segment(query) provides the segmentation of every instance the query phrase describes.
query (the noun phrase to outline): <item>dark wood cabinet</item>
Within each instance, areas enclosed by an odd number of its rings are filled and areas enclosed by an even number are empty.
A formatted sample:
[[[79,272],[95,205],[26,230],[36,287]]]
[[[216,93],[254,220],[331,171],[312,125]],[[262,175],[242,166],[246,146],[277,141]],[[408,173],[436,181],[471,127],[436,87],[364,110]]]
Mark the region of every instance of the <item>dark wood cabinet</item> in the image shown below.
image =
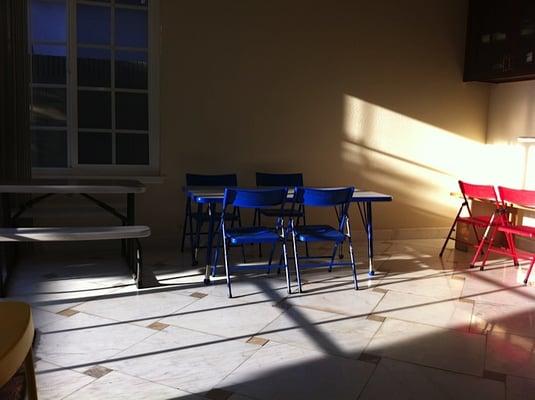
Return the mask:
[[[504,82],[531,79],[535,79],[535,0],[471,0],[469,6],[464,76],[464,81]]]

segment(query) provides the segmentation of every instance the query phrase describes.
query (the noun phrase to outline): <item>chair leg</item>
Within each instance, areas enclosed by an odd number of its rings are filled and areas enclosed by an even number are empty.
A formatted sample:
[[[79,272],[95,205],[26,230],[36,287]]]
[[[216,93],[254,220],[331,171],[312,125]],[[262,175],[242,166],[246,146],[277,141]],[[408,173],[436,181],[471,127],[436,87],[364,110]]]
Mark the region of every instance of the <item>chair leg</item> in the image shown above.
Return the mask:
[[[514,262],[514,266],[518,267],[519,265],[518,257],[516,252],[516,248],[513,235],[509,233],[505,233],[507,243],[512,257]]]
[[[525,278],[523,282],[526,286],[527,285],[533,266],[535,262],[535,257],[533,257],[530,264],[528,271]]]
[[[201,216],[203,211],[203,207],[200,203],[197,208],[197,213],[198,217],[196,220],[196,224],[195,243],[193,247],[192,245],[192,265],[194,266],[198,265],[198,252],[200,245],[200,235],[202,224]]]
[[[292,229],[292,241],[293,245],[294,261],[296,272],[297,281],[298,285],[298,289],[299,293],[302,293],[302,286],[300,273],[299,266],[297,248],[295,234],[295,233]]]
[[[352,270],[353,277],[355,290],[358,290],[358,283],[356,270],[355,259],[354,250],[352,244],[351,238],[349,238],[349,252]]]
[[[143,275],[143,254],[141,244],[138,238],[135,240],[136,246],[136,287],[139,289],[144,288]]]
[[[216,275],[217,269],[217,265],[219,261],[220,254],[221,240],[221,236],[219,236],[214,254],[214,257],[212,267],[212,277],[215,277]]]
[[[271,249],[269,258],[268,263],[269,266],[268,271],[267,273],[270,274],[271,270],[271,268],[273,257],[275,250],[276,244],[275,242],[272,246],[272,249]]]
[[[185,212],[183,226],[181,244],[181,253],[183,253],[184,252],[186,235],[187,234],[188,216],[191,217],[191,216],[189,212],[191,209],[191,202],[189,198],[188,197],[187,203],[185,208]],[[191,235],[191,230],[190,233]]]
[[[475,267],[475,265],[479,257],[483,252],[483,247],[485,243],[488,233],[491,228],[491,225],[489,224],[479,242],[478,246],[474,255],[469,265],[469,269]]]
[[[491,237],[489,241],[489,244],[485,253],[482,263],[480,267],[480,270],[483,271],[487,261],[490,250],[492,248],[495,237],[497,232],[497,228],[495,227],[492,232]]]
[[[282,248],[284,264],[286,276],[287,290],[288,294],[291,294],[291,284],[290,273],[288,263],[287,251],[286,244],[286,240],[284,237],[282,240]]]
[[[336,255],[339,245],[339,243],[335,243],[333,249],[332,255],[330,261],[328,269],[328,272],[332,272],[333,265],[334,263],[334,259]]]
[[[232,298],[231,282],[230,271],[228,256],[228,252],[224,229],[222,232],[223,249],[225,270],[228,290],[228,298]]]
[[[300,211],[302,212],[303,218],[303,226],[305,226],[307,225],[306,220],[306,216],[305,209],[304,205],[301,205],[301,207]],[[308,242],[305,242],[305,251],[306,257],[309,257],[309,249]]]
[[[262,257],[262,245],[260,242],[258,245],[258,251],[259,257]],[[258,226],[261,226],[261,215],[259,211],[258,216]]]
[[[451,235],[455,228],[457,220],[462,212],[463,206],[461,206],[458,211],[456,216],[447,236],[447,237],[444,242],[438,257],[442,257],[445,250],[447,244],[451,238]]]

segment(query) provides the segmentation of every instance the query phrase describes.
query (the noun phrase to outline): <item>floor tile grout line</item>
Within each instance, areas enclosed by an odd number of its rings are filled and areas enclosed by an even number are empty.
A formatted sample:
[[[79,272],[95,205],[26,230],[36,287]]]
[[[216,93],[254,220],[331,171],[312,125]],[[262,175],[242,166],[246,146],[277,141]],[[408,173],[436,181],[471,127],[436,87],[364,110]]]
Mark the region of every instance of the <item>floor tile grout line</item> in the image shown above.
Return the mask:
[[[364,393],[366,389],[376,372],[381,361],[378,361],[380,362],[374,364],[372,373],[369,376],[364,385],[358,394],[356,398],[356,400],[359,400]]]

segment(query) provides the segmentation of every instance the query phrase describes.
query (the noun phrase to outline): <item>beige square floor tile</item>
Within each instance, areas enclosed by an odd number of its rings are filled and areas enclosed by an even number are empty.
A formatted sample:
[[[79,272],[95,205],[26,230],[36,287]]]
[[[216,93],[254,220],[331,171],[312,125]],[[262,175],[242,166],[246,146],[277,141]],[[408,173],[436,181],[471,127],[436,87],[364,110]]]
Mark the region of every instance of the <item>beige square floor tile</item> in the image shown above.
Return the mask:
[[[36,381],[38,392],[38,398],[41,400],[54,400],[63,398],[95,380],[95,378],[89,376],[72,370],[61,368],[56,365],[47,362],[43,360],[40,360],[35,363],[36,377]]]
[[[471,303],[461,302],[457,300],[438,300],[434,298],[419,296],[412,294],[389,291],[379,303],[374,311],[374,315],[431,325],[439,327],[464,331],[469,331],[473,305]]]
[[[321,283],[313,283],[302,286],[305,292],[301,294],[295,294],[288,298],[287,302],[292,305],[306,307],[321,311],[342,314],[352,316],[365,316],[371,312],[385,294],[376,292],[371,289],[354,290],[351,283],[346,283],[340,286],[329,287],[329,284]]]
[[[494,333],[487,335],[487,354],[485,368],[488,370],[499,372],[506,374],[535,379],[535,344],[533,339],[526,337],[505,333]]]
[[[186,307],[180,310],[177,315],[159,320],[163,323],[227,337],[236,337],[253,336],[269,323],[279,316],[284,311],[279,308],[263,302],[259,304],[254,303],[250,304],[226,298],[210,295],[206,297],[198,300]]]
[[[56,364],[83,372],[92,366],[101,362],[140,341],[154,334],[156,331],[99,317],[79,313],[71,317],[42,327],[36,352],[38,357]]]
[[[528,379],[517,377],[512,376],[508,376],[506,384],[507,390],[507,395],[506,400],[526,400],[535,398],[535,380]]]
[[[484,271],[474,270],[467,274],[463,291],[462,296],[467,297],[479,303],[489,303],[516,306],[535,301],[535,287],[529,286],[524,286],[522,282],[523,274],[515,266],[509,266],[505,267],[494,267]]]
[[[217,387],[257,399],[305,399],[309,400],[330,398],[335,399],[355,399],[362,390],[374,368],[372,364],[349,359],[330,356],[309,349],[299,348],[283,344],[277,344],[270,342],[218,384]]]
[[[260,335],[274,341],[315,350],[328,354],[339,355],[347,357],[358,358],[372,337],[380,327],[381,323],[361,317],[352,317],[320,311],[303,307],[295,306],[284,312],[281,316],[264,328]]]
[[[403,272],[389,273],[385,278],[381,280],[378,286],[382,289],[386,289],[390,291],[395,291],[400,293],[417,295],[435,298],[440,300],[449,299],[455,299],[460,296],[463,288],[464,282],[459,280],[450,279],[452,274],[441,270],[420,269],[422,270],[410,272]]]
[[[505,395],[505,384],[501,382],[435,369],[383,358],[378,365],[373,375],[359,399],[366,400],[381,400],[385,399],[408,400],[448,400],[452,399],[459,400],[503,400]]]
[[[467,333],[420,324],[392,319],[387,319],[383,324],[364,352],[394,359],[442,369],[450,371],[482,376],[485,357],[485,336]]]
[[[202,399],[189,393],[173,388],[144,380],[139,378],[126,375],[116,371],[113,371],[90,384],[82,388],[64,399],[69,400],[85,400],[102,399],[125,400],[139,399],[156,400],[181,399],[187,400],[192,399]]]
[[[104,365],[109,368],[154,382],[173,387],[192,393],[201,393],[210,390],[220,381],[262,347],[246,343],[245,339],[235,340],[227,339],[222,337],[171,326],[113,357]]]
[[[77,307],[77,310],[90,314],[119,321],[123,321],[137,325],[146,326],[168,316],[190,304],[197,300],[185,294],[181,294],[179,290],[172,290],[163,292],[144,292],[124,293],[118,294],[118,297],[89,301]]]
[[[530,302],[526,302],[515,306],[509,305],[504,305],[488,303],[475,303],[474,307],[474,311],[472,319],[471,331],[477,333],[486,332],[490,332],[494,333],[503,332],[515,334],[523,336],[535,338],[535,305]]]
[[[47,311],[41,310],[37,308],[32,308],[32,318],[34,325],[35,329],[40,329],[48,324],[59,321],[60,321],[67,317],[60,315]]]

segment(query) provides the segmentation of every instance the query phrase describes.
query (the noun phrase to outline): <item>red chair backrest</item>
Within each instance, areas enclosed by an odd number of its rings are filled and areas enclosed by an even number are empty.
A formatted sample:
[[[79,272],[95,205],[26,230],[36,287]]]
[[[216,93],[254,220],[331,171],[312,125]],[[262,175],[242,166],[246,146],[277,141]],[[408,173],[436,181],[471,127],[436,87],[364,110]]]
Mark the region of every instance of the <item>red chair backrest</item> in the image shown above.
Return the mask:
[[[535,190],[524,190],[508,188],[499,186],[498,189],[502,202],[511,203],[522,206],[527,207],[535,208]]]
[[[498,202],[498,198],[494,186],[490,185],[482,185],[472,184],[461,181],[459,181],[459,185],[462,193],[466,198],[472,198],[484,200],[489,200],[494,202]]]

